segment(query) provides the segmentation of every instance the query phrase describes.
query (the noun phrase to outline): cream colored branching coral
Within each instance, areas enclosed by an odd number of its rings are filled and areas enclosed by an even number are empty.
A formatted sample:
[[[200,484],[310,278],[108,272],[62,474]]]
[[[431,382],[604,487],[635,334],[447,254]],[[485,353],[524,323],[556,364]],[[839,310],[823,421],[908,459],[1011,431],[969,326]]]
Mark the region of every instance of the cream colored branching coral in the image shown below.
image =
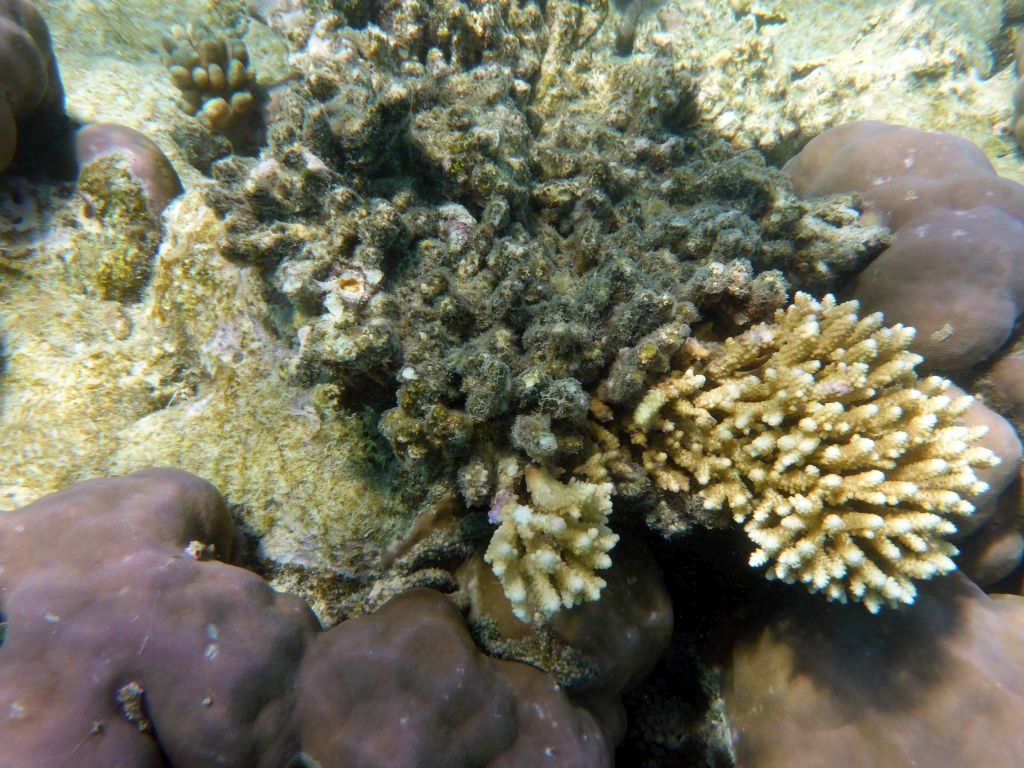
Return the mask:
[[[689,368],[669,375],[648,392],[636,408],[630,429],[633,442],[641,447],[644,466],[663,492],[698,491],[708,510],[728,510],[757,546],[750,565],[767,565],[768,577],[801,582],[837,601],[860,601],[871,611],[915,600],[914,581],[951,571],[956,548],[945,538],[957,530],[952,519],[974,511],[967,499],[986,488],[973,471],[996,463],[993,453],[975,444],[985,430],[965,428],[960,421],[972,398],[945,396],[948,382],[938,377],[917,378],[914,368],[922,359],[906,350],[915,332],[904,326],[884,327],[879,313],[858,319],[856,302],[838,304],[828,295],[820,303],[807,294],[797,294],[792,305],[777,312],[773,323],[760,325],[714,349],[693,343]]]
[[[591,483],[573,479],[566,483],[560,482],[538,466],[526,468],[525,479],[529,500],[525,505],[507,491],[496,498],[491,517],[500,523],[485,554],[485,559],[492,567],[512,605],[515,615],[523,621],[539,623],[563,608],[568,608],[584,601],[597,599],[606,582],[595,573],[612,565],[608,553],[619,539],[607,526],[607,517],[611,510],[612,483]]]

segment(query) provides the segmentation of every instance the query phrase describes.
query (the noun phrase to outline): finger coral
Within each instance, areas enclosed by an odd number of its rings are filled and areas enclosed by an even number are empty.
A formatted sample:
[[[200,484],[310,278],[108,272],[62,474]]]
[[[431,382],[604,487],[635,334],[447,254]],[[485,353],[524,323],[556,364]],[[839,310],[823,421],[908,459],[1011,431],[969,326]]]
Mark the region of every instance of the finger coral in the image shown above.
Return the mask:
[[[612,565],[608,553],[620,538],[607,527],[607,517],[611,510],[612,483],[589,483],[575,479],[563,484],[538,466],[530,466],[524,473],[530,504],[522,504],[511,494],[499,493],[491,513],[492,520],[501,521],[484,556],[499,579],[517,617],[526,622],[540,622],[558,611],[598,597],[606,582],[594,573]]]
[[[242,41],[218,37],[206,29],[189,24],[185,27],[175,26],[163,42],[167,55],[166,63],[173,83],[181,92],[181,107],[189,115],[197,116],[213,132],[229,134],[250,116],[256,104],[255,90],[255,77],[249,63],[248,51]]]
[[[698,491],[706,510],[728,510],[756,545],[750,565],[768,567],[767,577],[802,582],[833,600],[862,602],[871,612],[915,600],[914,581],[953,571],[956,548],[945,538],[957,531],[953,518],[974,512],[967,498],[986,489],[974,472],[997,461],[991,451],[976,444],[985,430],[965,427],[959,421],[973,399],[946,397],[947,382],[939,377],[917,378],[915,368],[922,358],[907,351],[915,330],[902,326],[884,327],[881,313],[858,318],[856,301],[839,304],[829,295],[820,302],[799,292],[791,306],[776,313],[773,323],[759,325],[713,349],[691,347],[690,366],[667,375],[647,393],[634,410],[631,439],[641,447],[644,465],[662,491]]]

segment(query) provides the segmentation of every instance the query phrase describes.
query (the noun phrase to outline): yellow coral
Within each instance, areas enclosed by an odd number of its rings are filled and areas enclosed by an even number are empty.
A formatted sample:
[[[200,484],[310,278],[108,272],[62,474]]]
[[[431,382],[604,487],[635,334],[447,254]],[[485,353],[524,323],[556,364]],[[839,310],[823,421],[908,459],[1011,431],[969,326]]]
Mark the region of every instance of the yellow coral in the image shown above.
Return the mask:
[[[563,484],[538,466],[527,467],[525,477],[530,505],[522,504],[513,496],[496,499],[495,510],[501,521],[486,552],[485,559],[492,567],[512,605],[515,616],[526,622],[540,622],[563,608],[568,608],[586,600],[597,600],[606,582],[595,573],[612,565],[608,553],[619,539],[607,526],[607,517],[611,509],[612,483],[590,483],[575,479]]]
[[[947,381],[937,377],[918,379],[914,370],[922,358],[907,351],[915,330],[903,326],[883,327],[880,313],[858,319],[856,302],[837,304],[831,295],[820,302],[799,293],[790,307],[777,312],[773,324],[761,324],[705,355],[691,355],[692,368],[670,374],[647,393],[635,410],[630,428],[633,442],[641,446],[644,466],[662,491],[698,491],[708,510],[728,510],[756,545],[750,565],[768,565],[768,577],[801,582],[837,601],[860,601],[871,611],[915,600],[914,581],[953,571],[956,548],[945,539],[957,530],[951,518],[974,512],[967,498],[986,489],[973,472],[998,461],[990,451],[975,444],[985,430],[965,428],[959,421],[973,399],[946,397]]]

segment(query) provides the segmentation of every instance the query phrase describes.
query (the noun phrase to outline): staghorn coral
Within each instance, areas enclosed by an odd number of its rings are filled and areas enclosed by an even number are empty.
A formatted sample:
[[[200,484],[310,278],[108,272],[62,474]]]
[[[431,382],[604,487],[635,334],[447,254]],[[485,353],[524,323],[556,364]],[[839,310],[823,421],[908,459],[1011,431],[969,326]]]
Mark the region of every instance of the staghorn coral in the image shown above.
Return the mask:
[[[531,466],[524,472],[531,505],[523,504],[506,491],[498,494],[490,516],[501,521],[485,554],[512,605],[514,614],[523,621],[541,622],[563,608],[569,608],[584,601],[597,599],[606,582],[594,573],[612,565],[608,553],[620,538],[607,527],[607,517],[611,510],[612,483],[589,483],[574,479],[562,484],[541,467]]]
[[[667,375],[646,394],[633,413],[632,439],[642,447],[643,463],[662,491],[698,491],[706,510],[728,510],[757,546],[749,562],[754,566],[768,565],[767,577],[801,582],[837,601],[860,601],[871,611],[915,600],[914,581],[953,571],[957,548],[945,539],[957,530],[952,518],[973,513],[967,498],[986,489],[973,472],[997,461],[990,450],[974,445],[985,432],[959,423],[973,399],[946,397],[947,382],[937,376],[919,380],[913,370],[922,358],[907,351],[915,331],[904,326],[884,327],[880,313],[858,318],[856,301],[837,305],[830,295],[820,302],[800,292],[791,306],[776,313],[774,324],[762,324],[712,350],[690,355],[691,366]]]

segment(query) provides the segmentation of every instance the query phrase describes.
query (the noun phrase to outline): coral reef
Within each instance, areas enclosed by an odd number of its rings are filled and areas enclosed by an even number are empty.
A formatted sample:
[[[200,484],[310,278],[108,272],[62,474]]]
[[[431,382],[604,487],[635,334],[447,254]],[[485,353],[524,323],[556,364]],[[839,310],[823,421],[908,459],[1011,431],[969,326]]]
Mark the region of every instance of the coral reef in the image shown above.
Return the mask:
[[[1024,72],[1024,36],[1020,36],[1017,41],[1014,53],[1015,71],[1017,78],[1017,83],[1012,94],[1013,114],[1010,125],[1010,130],[1018,145],[1024,148],[1024,80],[1020,80]]]
[[[69,224],[73,229],[73,255],[68,264],[69,271],[85,290],[102,298],[123,301],[137,301],[150,276],[152,264],[162,235],[158,220],[153,214],[150,200],[143,185],[132,172],[126,158],[108,154],[91,162],[80,170],[77,188],[82,204],[80,212]]]
[[[460,566],[457,575],[461,592],[469,601],[469,624],[477,641],[489,653],[501,658],[525,662],[541,669],[558,682],[577,703],[582,703],[598,720],[609,742],[619,744],[626,730],[626,716],[620,697],[637,687],[646,678],[670,642],[673,624],[673,607],[660,572],[649,550],[633,537],[617,544],[613,564],[602,576],[607,582],[597,602],[586,602],[553,615],[543,624],[528,624],[517,618],[498,578],[490,570],[479,552]]]
[[[494,660],[478,652],[457,610],[445,596],[421,588],[394,598],[376,613],[345,622],[317,638],[303,667],[300,685],[308,694],[300,699],[297,714],[305,753],[325,768],[434,765],[499,768],[530,764],[586,768],[612,765],[607,741],[590,713],[570,703],[564,692],[541,672],[523,664]]]
[[[784,161],[808,139],[842,122],[871,118],[960,134],[982,145],[989,154],[999,158],[1001,171],[1020,179],[1020,171],[1007,155],[1009,147],[992,125],[1009,117],[1007,73],[996,73],[992,42],[1000,36],[1000,3],[977,3],[970,0],[941,0],[941,4],[871,0],[823,5],[812,0],[704,0],[698,3],[676,0],[657,8],[655,23],[640,24],[633,55],[659,49],[670,52],[674,62],[693,73],[699,82],[698,101],[703,121],[737,146],[757,147],[775,160]]]
[[[841,768],[869,768],[921,764],[951,766],[1012,766],[1019,762],[1022,749],[1018,714],[1024,692],[1020,654],[1024,641],[1024,598],[1008,595],[987,596],[965,578],[956,576],[926,584],[914,609],[870,618],[839,606],[822,611],[820,605],[789,606],[739,640],[732,654],[723,691],[738,764],[753,768],[779,768],[792,765],[797,754],[801,765],[826,765]]]
[[[688,366],[659,381],[642,399],[633,414],[633,442],[643,446],[643,462],[661,490],[698,492],[707,510],[728,510],[756,545],[750,565],[768,565],[767,576],[790,582],[799,580],[833,600],[862,602],[870,611],[915,600],[915,581],[951,571],[956,548],[945,539],[956,531],[955,518],[974,511],[967,499],[987,488],[973,472],[995,462],[990,450],[976,445],[984,430],[967,428],[959,422],[972,401],[968,396],[953,400],[944,394],[949,383],[937,377],[917,379],[914,368],[921,358],[906,351],[914,332],[902,326],[884,327],[879,313],[858,318],[856,301],[837,305],[830,295],[820,303],[799,292],[790,308],[777,312],[773,324],[758,325],[714,350],[694,348]]]
[[[655,3],[591,0],[191,1],[133,20],[97,1],[52,4],[75,120],[121,120],[147,131],[168,155],[190,190],[138,136],[120,153],[94,157],[84,148],[79,194],[10,180],[11,241],[0,249],[0,505],[12,507],[90,475],[168,464],[203,473],[224,490],[239,532],[208,485],[166,470],[95,482],[0,518],[0,694],[14,697],[20,719],[0,721],[0,741],[34,756],[51,744],[83,764],[605,765],[736,764],[707,631],[720,618],[796,607],[852,632],[900,622],[808,600],[804,590],[769,584],[745,564],[875,610],[912,601],[917,581],[958,566],[981,585],[1006,580],[1024,551],[1019,442],[1006,421],[932,377],[918,379],[907,344],[933,343],[958,355],[958,381],[976,392],[971,367],[1011,339],[1022,298],[1015,247],[1019,244],[1020,188],[994,174],[977,150],[955,141],[885,129],[849,152],[825,141],[808,145],[799,199],[774,162],[820,127],[877,106],[877,115],[936,105],[929,119],[969,125],[987,122],[982,95],[994,87],[975,78],[1003,52],[989,51],[995,6],[944,0],[923,8],[877,0],[841,4],[820,30],[807,0]],[[871,281],[889,323],[902,303],[941,308],[951,329],[923,324],[925,338],[794,291],[841,293],[862,269],[861,306],[875,310]],[[749,762],[774,759],[761,704],[733,709]],[[183,24],[166,47],[171,75],[195,119],[175,110],[155,37],[172,11]],[[888,612],[926,622],[943,586],[925,585],[916,604]],[[308,608],[230,563],[245,561],[273,586],[299,589],[329,630],[319,631]],[[986,390],[1011,402],[1016,382],[1011,358]],[[944,114],[945,91],[979,108],[980,118]],[[670,644],[661,687],[637,687]],[[86,128],[78,138],[125,142],[110,126]],[[739,664],[728,697],[754,696]],[[1013,619],[990,618],[996,654]],[[279,70],[268,79],[266,36],[275,38]],[[974,690],[968,683],[935,689],[943,697]],[[926,716],[917,734],[946,726]],[[886,273],[886,258],[911,255]],[[103,675],[88,677],[103,651]]]
[[[5,758],[20,766],[68,759],[81,766],[166,765],[286,766],[307,759],[323,766],[432,765],[503,767],[530,764],[587,768],[611,765],[610,749],[595,719],[536,669],[514,662],[493,660],[477,651],[456,608],[444,595],[413,589],[375,612],[320,633],[310,609],[294,596],[276,594],[256,575],[230,564],[236,535],[222,498],[209,484],[183,472],[153,468],[122,478],[87,481],[0,517],[0,604],[7,630],[0,638],[0,705],[7,714],[0,722]]]
[[[242,149],[253,140],[245,135],[259,131],[258,101],[262,96],[249,61],[248,51],[242,40],[222,37],[202,27],[190,23],[185,26],[174,26],[162,42],[167,54],[166,62],[171,80],[181,93],[180,106],[186,114],[197,117],[211,131],[229,136]]]
[[[68,267],[75,280],[81,282],[87,290],[105,299],[137,301],[150,276],[152,263],[162,235],[159,218],[161,212],[171,200],[182,192],[181,183],[169,161],[154,142],[135,130],[114,124],[93,124],[78,131],[75,141],[79,172],[77,188],[82,204],[80,212],[69,223],[74,244]]]
[[[880,228],[862,224],[849,206],[798,203],[763,160],[693,130],[692,80],[663,53],[617,58],[602,8],[559,3],[543,14],[533,4],[491,3],[426,10],[412,3],[320,21],[296,61],[303,71],[302,85],[283,92],[260,159],[231,158],[214,165],[216,184],[202,190],[203,201],[224,222],[220,253],[263,279],[278,304],[272,327],[296,351],[288,366],[293,386],[336,388],[339,408],[365,408],[380,415],[379,424],[405,474],[440,499],[456,487],[466,508],[483,513],[503,491],[535,510],[523,477],[527,465],[569,484],[559,471],[585,463],[594,452],[587,411],[594,392],[615,406],[640,396],[649,372],[662,371],[687,334],[687,322],[712,321],[725,332],[747,327],[785,303],[789,287],[830,288],[869,258],[885,240]],[[622,494],[643,494],[642,470],[635,468],[633,489],[621,475],[613,479]],[[195,311],[190,300],[166,309],[168,315]],[[609,482],[582,471],[578,480],[594,486]]]
[[[143,185],[150,210],[158,216],[170,201],[182,193],[183,189],[179,178],[168,158],[153,141],[140,132],[128,127],[109,123],[98,123],[83,127],[76,133],[75,140],[76,161],[81,173],[95,160],[110,155],[124,156],[129,173]]]
[[[996,362],[988,372],[988,386],[990,390],[990,396],[1001,411],[1007,414],[1019,431],[1024,429],[1024,356],[1017,352],[1006,355]]]
[[[214,759],[223,765],[281,766],[298,748],[289,723],[296,691],[288,684],[316,627],[312,614],[296,598],[275,594],[257,575],[206,558],[230,559],[233,545],[232,525],[222,499],[212,487],[197,478],[170,470],[150,470],[122,479],[89,481],[0,517],[0,607],[9,625],[0,650],[0,705],[7,714],[0,723],[6,759],[17,766],[69,760],[80,766],[196,764]]]

